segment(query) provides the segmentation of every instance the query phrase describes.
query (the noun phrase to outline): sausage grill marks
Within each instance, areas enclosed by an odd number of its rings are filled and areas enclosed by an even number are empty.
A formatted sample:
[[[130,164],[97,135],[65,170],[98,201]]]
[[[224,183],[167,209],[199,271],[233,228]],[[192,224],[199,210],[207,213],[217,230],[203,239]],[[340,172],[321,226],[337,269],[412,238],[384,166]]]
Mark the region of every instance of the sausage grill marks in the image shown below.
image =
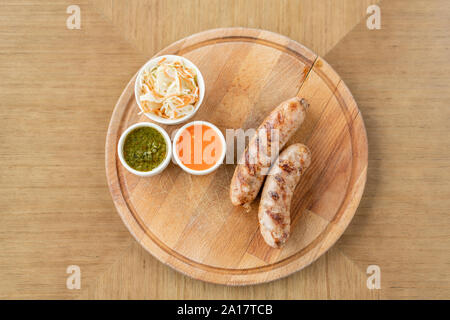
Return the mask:
[[[290,210],[293,193],[304,171],[309,167],[311,160],[311,154],[307,147],[298,143],[288,146],[282,153],[271,169],[267,178],[262,192],[258,215],[261,234],[268,245],[277,248],[281,247],[286,241],[290,233]],[[280,185],[280,181],[286,182]]]
[[[304,121],[306,109],[309,106],[305,99],[296,97],[282,103],[272,111],[259,127],[256,134],[250,141],[236,168],[231,182],[230,191],[230,197],[233,204],[243,206],[249,210],[250,203],[256,198],[271,164],[276,158],[277,154],[272,154],[273,140],[273,136],[274,132],[278,133],[278,149],[282,149],[288,140]]]
[[[240,205],[249,210],[251,202],[255,199],[262,185],[268,172],[268,175],[261,196],[258,215],[261,234],[268,245],[278,249],[284,245],[290,235],[290,210],[293,193],[303,173],[310,164],[311,160],[311,154],[307,147],[299,143],[294,144],[286,148],[277,158],[278,150],[282,149],[291,136],[303,123],[308,105],[305,99],[295,97],[282,103],[272,111],[259,127],[254,137],[252,137],[235,170],[230,187],[230,196],[232,203],[236,206]],[[278,135],[276,141],[273,135],[275,131]],[[274,146],[279,148],[276,151],[272,150]]]

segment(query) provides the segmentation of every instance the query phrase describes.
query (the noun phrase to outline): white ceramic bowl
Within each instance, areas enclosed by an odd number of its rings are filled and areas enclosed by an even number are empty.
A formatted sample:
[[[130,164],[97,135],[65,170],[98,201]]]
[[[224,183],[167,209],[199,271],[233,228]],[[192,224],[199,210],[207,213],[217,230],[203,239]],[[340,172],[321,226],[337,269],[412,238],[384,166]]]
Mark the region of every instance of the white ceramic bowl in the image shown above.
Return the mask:
[[[155,175],[160,173],[166,168],[170,161],[172,156],[172,144],[169,136],[165,130],[158,125],[153,123],[147,122],[141,122],[133,125],[127,128],[122,134],[119,140],[118,145],[118,152],[119,158],[123,166],[130,172],[136,175],[143,177],[147,177]],[[129,133],[135,129],[141,127],[150,127],[155,129],[162,134],[165,140],[167,146],[166,152],[166,156],[162,163],[157,167],[150,171],[139,171],[132,168],[127,164],[124,158],[123,153],[123,146],[126,138]]]
[[[150,119],[156,122],[163,124],[172,125],[181,123],[191,118],[197,112],[201,105],[204,97],[205,91],[205,85],[203,77],[199,69],[189,60],[181,56],[171,55],[163,55],[151,59],[140,69],[136,78],[135,85],[135,95],[136,101],[139,107],[144,114]],[[151,68],[158,63],[162,58],[166,58],[167,61],[180,60],[184,62],[186,66],[192,69],[196,72],[197,76],[197,80],[199,89],[199,99],[194,106],[194,109],[192,113],[178,119],[173,119],[173,120],[160,117],[152,113],[145,113],[142,107],[139,99],[141,86],[140,84],[143,71]]]
[[[205,175],[210,173],[214,171],[222,164],[226,154],[226,147],[227,147],[225,139],[222,133],[216,126],[211,123],[204,121],[194,121],[189,123],[188,123],[181,127],[174,136],[172,149],[173,151],[173,157],[177,165],[181,167],[185,172],[195,175]],[[187,167],[182,163],[180,159],[176,150],[176,143],[184,129],[191,126],[196,125],[205,125],[209,127],[215,131],[218,135],[222,144],[222,152],[217,162],[211,167],[205,170],[194,170]]]

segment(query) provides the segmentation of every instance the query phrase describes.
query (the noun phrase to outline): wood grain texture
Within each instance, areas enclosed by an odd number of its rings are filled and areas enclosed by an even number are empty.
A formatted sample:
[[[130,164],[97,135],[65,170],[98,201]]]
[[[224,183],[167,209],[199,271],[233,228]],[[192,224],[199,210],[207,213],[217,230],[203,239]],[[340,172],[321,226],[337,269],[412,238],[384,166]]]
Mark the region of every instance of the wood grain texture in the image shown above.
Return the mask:
[[[380,292],[376,290],[367,290],[366,283],[366,276],[353,262],[334,247],[317,260],[313,265],[288,277],[276,281],[258,285],[244,286],[227,286],[207,283],[190,278],[164,265],[154,258],[141,246],[135,241],[123,256],[118,260],[80,295],[79,299],[142,299],[147,296],[159,299],[177,299],[181,297],[185,299],[270,299],[380,299]]]
[[[450,298],[450,292],[450,183],[450,147],[449,122],[450,116],[449,99],[450,67],[449,60],[450,36],[448,30],[450,3],[446,1],[427,2],[409,1],[407,7],[403,1],[386,1],[381,4],[383,29],[374,32],[368,31],[364,24],[354,29],[326,58],[336,69],[350,87],[363,114],[367,129],[369,144],[369,166],[367,187],[357,215],[341,240],[339,249],[359,266],[378,264],[382,271],[382,290],[385,298]]]
[[[284,36],[263,30],[244,28],[223,28],[202,32],[176,42],[158,54],[172,54],[183,55],[198,66],[205,80],[206,92],[204,102],[192,120],[211,121],[224,132],[228,129],[255,129],[268,114],[281,102],[295,95],[306,98],[310,105],[306,117],[307,127],[292,138],[288,144],[299,142],[307,144],[312,153],[312,163],[296,189],[291,206],[292,238],[283,249],[274,249],[267,246],[258,231],[257,214],[258,198],[253,204],[251,213],[231,205],[228,190],[235,165],[223,165],[214,173],[200,177],[187,174],[173,163],[159,176],[147,178],[139,178],[128,172],[119,162],[117,152],[118,140],[123,131],[136,122],[149,121],[145,115],[139,116],[134,91],[135,76],[126,87],[114,110],[108,130],[105,155],[108,184],[116,207],[124,222],[139,243],[162,262],[194,278],[220,284],[243,285],[270,281],[284,277],[309,265],[333,245],[353,217],[364,190],[367,168],[367,139],[362,117],[350,92],[332,68],[322,59],[308,49]],[[182,125],[164,127],[170,134]]]
[[[367,5],[378,1],[355,0],[311,1],[267,1],[262,11],[257,0],[198,1],[186,0],[182,6],[175,0],[156,1],[78,0],[82,13],[82,30],[66,30],[66,9],[73,1],[44,2],[33,0],[10,0],[0,4],[0,49],[0,113],[0,160],[0,297],[5,298],[180,298],[253,298],[268,299],[357,298],[446,298],[450,296],[449,251],[450,165],[448,125],[449,42],[448,25],[450,14],[449,1],[443,0],[430,2],[390,0],[381,2],[382,30],[367,30],[365,19]],[[352,92],[364,117],[370,146],[368,180],[364,196],[353,220],[337,244],[312,265],[284,279],[256,286],[234,287],[208,284],[188,278],[157,261],[135,242],[116,213],[109,194],[104,173],[104,139],[113,107],[128,81],[142,64],[158,51],[177,40],[202,30],[231,26],[256,27],[280,33],[302,43],[324,57],[340,75]],[[82,291],[67,290],[65,269],[70,264],[79,264],[82,271]],[[366,286],[366,267],[372,264],[381,265],[381,290],[368,290]],[[189,30],[174,21],[179,16],[190,21]],[[149,31],[163,29],[164,36]]]
[[[152,0],[93,0],[92,5],[116,26],[121,35],[139,51],[151,56],[176,41],[196,33],[210,29],[237,26],[267,30],[284,35],[305,45],[318,54],[323,56],[365,16],[367,6],[379,2],[375,0],[276,0],[210,0],[206,1],[198,0],[166,0],[162,1]],[[187,24],[179,25],[177,21],[188,21]],[[164,32],[152,32],[157,30],[164,30]]]

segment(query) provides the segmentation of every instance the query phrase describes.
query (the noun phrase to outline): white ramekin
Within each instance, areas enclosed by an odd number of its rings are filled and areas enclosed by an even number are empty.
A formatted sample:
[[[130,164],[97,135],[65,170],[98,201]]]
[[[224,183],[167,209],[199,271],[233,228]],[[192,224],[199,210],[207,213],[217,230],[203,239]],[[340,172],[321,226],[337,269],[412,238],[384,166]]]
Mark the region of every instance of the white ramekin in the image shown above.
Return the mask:
[[[172,149],[173,151],[173,157],[177,165],[181,167],[184,171],[193,175],[205,175],[210,173],[214,171],[222,164],[226,154],[226,147],[227,147],[225,139],[222,133],[216,126],[211,123],[204,121],[194,121],[189,123],[188,123],[181,127],[174,136]],[[218,135],[221,141],[222,145],[222,153],[217,161],[212,167],[205,170],[197,171],[199,170],[193,170],[185,166],[181,161],[178,156],[176,149],[176,143],[184,129],[193,125],[205,125],[209,127],[215,131]]]
[[[123,166],[130,172],[136,175],[143,177],[147,177],[155,175],[160,173],[166,168],[170,161],[172,156],[172,144],[169,136],[165,130],[158,125],[153,123],[147,122],[141,122],[133,125],[127,128],[122,134],[119,140],[118,145],[118,152],[119,158]],[[167,147],[166,152],[166,156],[162,163],[157,167],[150,171],[139,171],[132,168],[127,164],[124,158],[123,153],[123,146],[126,138],[129,133],[133,130],[140,127],[150,127],[155,129],[162,134],[165,140]]]
[[[181,56],[171,55],[164,55],[153,58],[146,63],[144,65],[139,71],[135,83],[135,95],[136,101],[139,107],[144,114],[150,119],[156,122],[163,124],[172,125],[181,123],[191,118],[197,112],[199,108],[202,103],[205,93],[205,83],[202,75],[199,69],[189,60]],[[167,61],[180,60],[184,62],[186,66],[192,69],[196,72],[199,91],[199,99],[195,104],[193,112],[181,118],[172,120],[170,119],[163,118],[151,113],[145,113],[141,105],[139,97],[140,95],[140,83],[143,71],[152,68],[155,64],[163,58],[166,58]]]

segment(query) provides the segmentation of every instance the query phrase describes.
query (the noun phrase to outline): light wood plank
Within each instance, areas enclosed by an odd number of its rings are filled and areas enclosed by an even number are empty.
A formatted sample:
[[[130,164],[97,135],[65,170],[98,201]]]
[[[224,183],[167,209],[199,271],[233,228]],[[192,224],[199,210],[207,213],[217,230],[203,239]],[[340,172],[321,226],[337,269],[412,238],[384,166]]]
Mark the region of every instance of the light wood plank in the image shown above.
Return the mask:
[[[107,7],[101,14],[112,22],[114,4],[117,17],[121,14],[130,18],[115,18],[120,23],[142,26],[132,29],[136,39],[144,39],[150,30],[164,26],[165,35],[134,43],[129,30],[105,21],[92,12],[86,1],[77,1],[82,9],[82,31],[65,30],[65,9],[71,2],[9,1],[0,5],[1,46],[0,89],[3,133],[0,137],[2,166],[0,184],[2,190],[0,240],[0,296],[20,298],[70,298],[79,294],[65,289],[65,264],[82,261],[83,279],[82,288],[89,291],[84,297],[111,298],[220,297],[229,298],[289,298],[366,297],[365,270],[368,264],[380,264],[382,269],[382,297],[449,298],[448,218],[449,199],[448,108],[448,21],[450,14],[448,1],[422,2],[383,1],[382,6],[382,31],[367,31],[364,20],[331,54],[326,54],[364,15],[369,1],[279,1],[281,6],[262,12],[255,1],[225,2],[205,1],[193,16],[194,0],[186,2],[187,17],[193,17],[190,31],[180,27],[164,14],[167,9],[174,10],[178,2],[166,1],[155,10],[156,1],[137,3],[145,12],[138,17],[121,8],[119,2],[95,0],[93,5]],[[112,207],[103,176],[103,153],[96,150],[103,148],[104,138],[98,140],[82,137],[64,147],[68,137],[88,132],[91,137],[104,136],[113,105],[129,78],[146,59],[163,47],[191,33],[215,27],[232,25],[259,27],[281,33],[301,42],[325,57],[339,73],[350,88],[365,117],[370,146],[368,184],[359,210],[347,231],[331,252],[336,258],[329,259],[328,288],[323,279],[325,256],[301,272],[276,282],[244,288],[223,287],[190,280],[158,262],[136,244],[130,251],[144,260],[120,255],[133,241]],[[299,13],[301,5],[312,5],[315,9]],[[73,124],[71,132],[67,131],[64,123]],[[101,80],[102,86],[95,86],[92,79]],[[39,155],[41,166],[30,153]],[[350,264],[339,254],[342,249]],[[23,82],[29,94],[24,95]],[[81,106],[83,112],[74,112]],[[37,245],[46,250],[36,250]]]

